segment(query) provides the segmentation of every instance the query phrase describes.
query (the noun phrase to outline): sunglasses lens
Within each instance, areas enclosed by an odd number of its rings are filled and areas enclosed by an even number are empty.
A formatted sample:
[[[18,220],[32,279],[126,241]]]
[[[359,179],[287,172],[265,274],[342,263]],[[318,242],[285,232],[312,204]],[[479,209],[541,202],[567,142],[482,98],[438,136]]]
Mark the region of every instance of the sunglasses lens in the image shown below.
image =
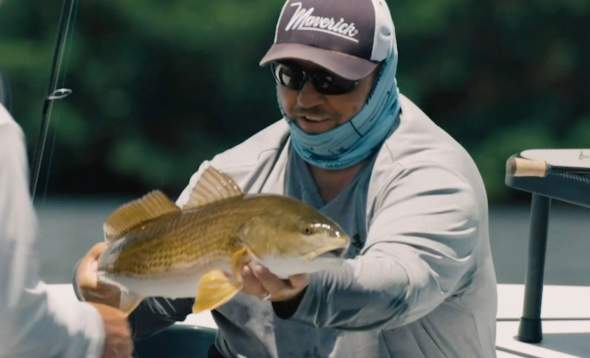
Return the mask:
[[[273,66],[273,74],[277,83],[278,83],[290,89],[297,90],[302,90],[305,80],[305,73],[301,70],[293,66],[289,66],[279,63],[275,63]]]
[[[333,95],[344,94],[350,92],[355,89],[358,84],[358,81],[344,79],[329,72],[325,71],[316,71],[311,75],[314,86],[318,92],[329,95]]]
[[[328,95],[338,95],[348,93],[355,89],[358,85],[358,81],[350,80],[345,79],[327,71],[319,70],[307,73],[295,65],[280,63],[273,63],[271,68],[276,82],[290,89],[297,90],[301,90],[306,82],[308,75],[315,89],[320,93]]]

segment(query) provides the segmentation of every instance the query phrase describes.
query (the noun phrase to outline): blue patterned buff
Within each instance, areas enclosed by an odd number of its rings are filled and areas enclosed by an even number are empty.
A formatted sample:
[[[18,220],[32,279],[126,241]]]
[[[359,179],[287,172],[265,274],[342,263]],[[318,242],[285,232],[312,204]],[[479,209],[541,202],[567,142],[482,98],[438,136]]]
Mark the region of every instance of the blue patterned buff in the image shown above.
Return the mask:
[[[308,163],[321,168],[335,170],[349,167],[361,162],[375,152],[392,131],[400,113],[399,96],[399,91],[396,80],[397,59],[396,51],[392,51],[380,70],[379,79],[368,100],[361,110],[348,121],[335,128],[321,134],[311,134],[302,130],[293,119],[288,117],[279,102],[280,109],[289,124],[293,147],[299,156]]]

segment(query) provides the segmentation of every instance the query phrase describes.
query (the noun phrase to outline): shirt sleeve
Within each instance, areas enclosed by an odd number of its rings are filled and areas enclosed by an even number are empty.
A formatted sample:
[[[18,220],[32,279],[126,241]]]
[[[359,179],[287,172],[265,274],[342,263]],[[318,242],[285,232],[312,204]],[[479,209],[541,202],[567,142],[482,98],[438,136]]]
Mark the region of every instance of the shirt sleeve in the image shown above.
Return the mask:
[[[152,297],[144,300],[133,312],[129,318],[130,325],[132,330],[134,339],[143,339],[161,331],[170,326],[176,322],[185,320],[187,316],[191,313],[194,299],[190,298],[171,299],[159,297]]]
[[[391,180],[373,204],[374,214],[369,225],[367,241],[360,255],[348,261],[340,268],[311,275],[310,283],[297,309],[291,319],[307,323],[319,327],[328,327],[345,330],[392,329],[415,321],[433,310],[447,298],[458,291],[473,271],[475,254],[480,234],[480,215],[477,202],[486,198],[478,198],[465,179],[436,164],[426,164],[403,170]]]
[[[78,302],[73,297],[68,297],[49,287],[39,280],[37,262],[34,245],[36,228],[35,218],[28,191],[27,168],[26,157],[21,131],[0,105],[0,318],[0,357],[27,357],[56,356],[69,358],[80,357],[98,357],[102,355],[104,340],[104,330],[102,320],[97,311],[88,304]]]

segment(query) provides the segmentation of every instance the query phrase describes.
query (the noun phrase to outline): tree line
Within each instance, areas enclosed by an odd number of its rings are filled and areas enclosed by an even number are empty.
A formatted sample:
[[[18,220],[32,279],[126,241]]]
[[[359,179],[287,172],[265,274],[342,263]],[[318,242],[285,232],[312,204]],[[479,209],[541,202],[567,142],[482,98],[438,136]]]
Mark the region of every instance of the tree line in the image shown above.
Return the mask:
[[[49,193],[112,193],[137,195],[158,187],[176,196],[202,161],[216,153],[229,148],[280,117],[274,92],[274,83],[268,70],[257,65],[273,39],[275,23],[283,2],[279,0],[156,1],[152,0],[102,1],[82,1],[65,58],[64,85],[74,90],[69,98],[54,109],[51,171],[46,173]],[[418,104],[432,119],[465,146],[481,169],[491,201],[498,203],[520,198],[504,186],[504,163],[510,154],[533,147],[589,147],[590,138],[590,106],[588,84],[590,80],[590,44],[587,27],[590,20],[590,2],[583,0],[539,0],[532,2],[480,0],[390,0],[399,48],[398,84],[402,93]],[[40,124],[40,112],[47,85],[61,1],[6,0],[0,3],[0,72],[11,80],[14,116],[24,129],[30,149],[35,145]]]

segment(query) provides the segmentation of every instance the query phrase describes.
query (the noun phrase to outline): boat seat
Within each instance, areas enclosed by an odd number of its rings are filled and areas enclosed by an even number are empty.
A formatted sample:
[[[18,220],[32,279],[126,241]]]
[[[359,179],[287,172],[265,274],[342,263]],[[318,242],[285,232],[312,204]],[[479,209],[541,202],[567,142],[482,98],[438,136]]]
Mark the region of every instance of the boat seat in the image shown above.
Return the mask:
[[[558,200],[584,207],[590,208],[590,163],[588,155],[590,149],[535,149],[521,152],[510,157],[507,162],[505,182],[508,187],[532,193],[528,259],[526,272],[523,311],[518,332],[517,339],[523,342],[536,343],[542,341],[542,332],[541,309],[543,289],[543,281],[547,241],[548,224],[551,200]],[[519,163],[523,164],[519,174]]]

